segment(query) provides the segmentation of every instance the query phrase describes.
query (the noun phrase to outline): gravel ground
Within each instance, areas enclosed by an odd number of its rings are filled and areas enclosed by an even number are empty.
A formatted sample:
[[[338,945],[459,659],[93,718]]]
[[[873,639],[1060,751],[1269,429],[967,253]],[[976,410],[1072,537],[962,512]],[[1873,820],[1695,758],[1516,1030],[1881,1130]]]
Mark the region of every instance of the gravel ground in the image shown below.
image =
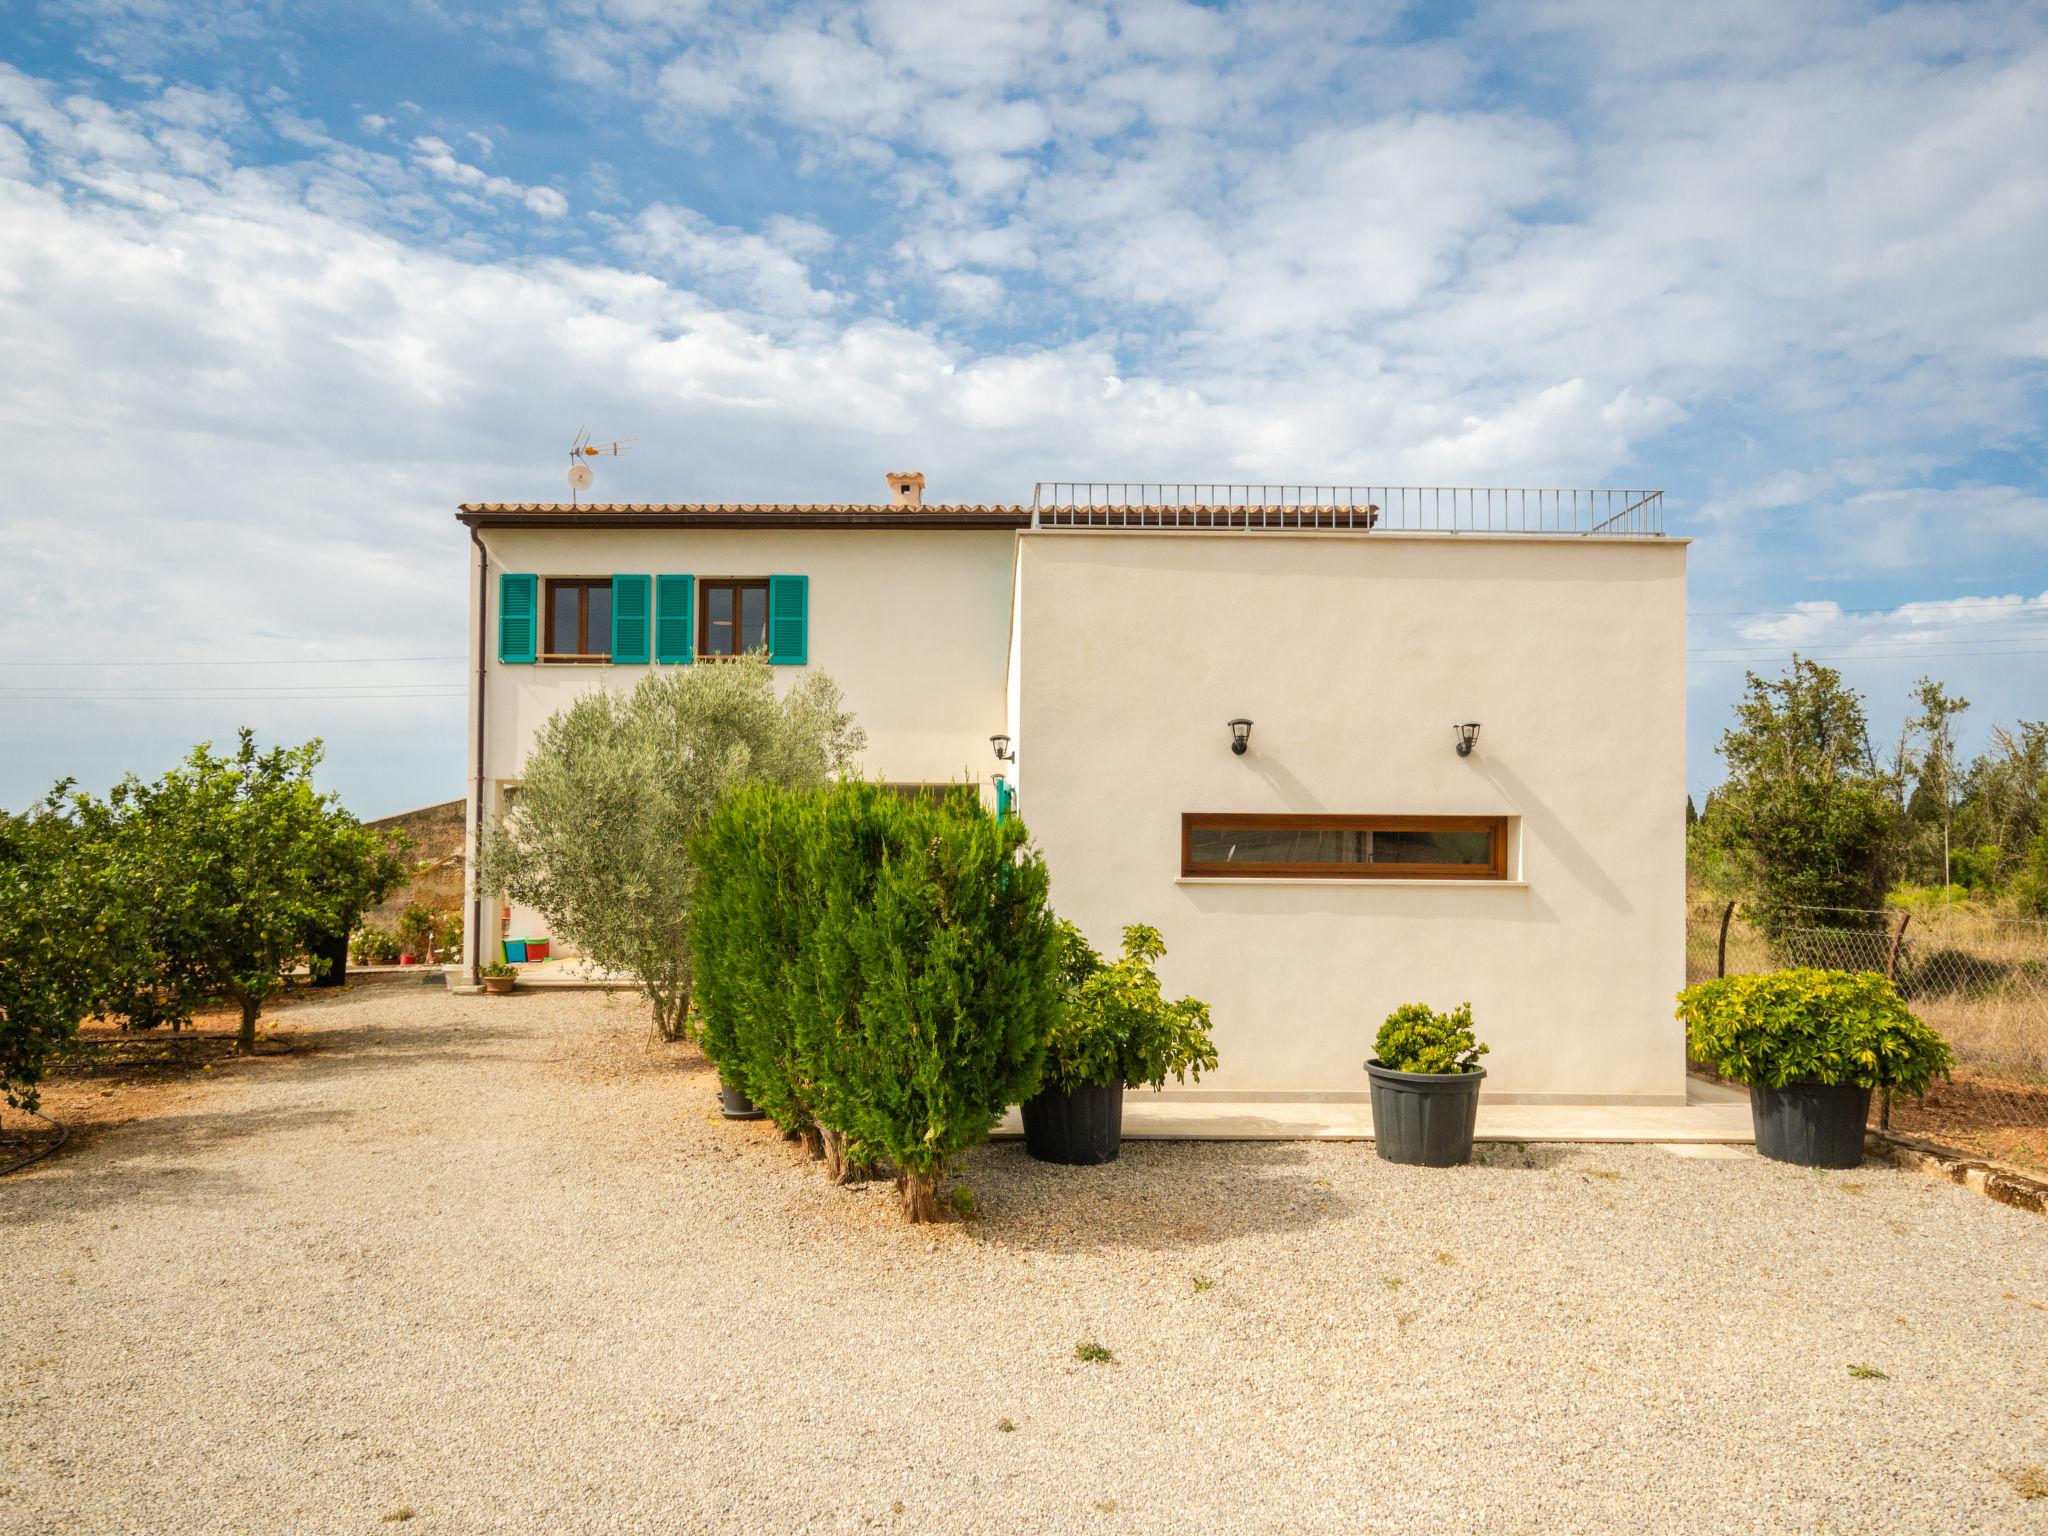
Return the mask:
[[[220,1071],[166,1107],[0,1183],[0,1243],[10,1315],[0,1322],[0,1529],[12,1532],[373,1532],[405,1512],[420,1531],[1129,1532],[2044,1532],[2048,1498],[2023,1499],[2027,1470],[2048,1462],[2048,1224],[1945,1183],[1875,1165],[1844,1175],[1619,1147],[1492,1148],[1469,1170],[1401,1170],[1356,1144],[1133,1144],[1106,1170],[1051,1170],[998,1143],[964,1159],[982,1218],[930,1231],[901,1226],[890,1190],[836,1190],[767,1128],[718,1121],[711,1073],[695,1052],[651,1043],[637,1004],[589,993],[460,998],[406,980],[293,1010],[323,1049]],[[1078,1362],[1079,1341],[1109,1349],[1109,1363]]]

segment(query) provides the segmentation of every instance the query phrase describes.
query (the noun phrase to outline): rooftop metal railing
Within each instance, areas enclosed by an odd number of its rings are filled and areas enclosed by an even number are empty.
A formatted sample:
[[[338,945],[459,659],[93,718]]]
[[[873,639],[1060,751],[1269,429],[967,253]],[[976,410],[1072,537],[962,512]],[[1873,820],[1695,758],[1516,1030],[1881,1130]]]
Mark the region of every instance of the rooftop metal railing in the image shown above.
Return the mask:
[[[1191,482],[1037,482],[1032,501],[1033,527],[1300,529],[1662,537],[1662,490],[1609,488],[1449,487]]]

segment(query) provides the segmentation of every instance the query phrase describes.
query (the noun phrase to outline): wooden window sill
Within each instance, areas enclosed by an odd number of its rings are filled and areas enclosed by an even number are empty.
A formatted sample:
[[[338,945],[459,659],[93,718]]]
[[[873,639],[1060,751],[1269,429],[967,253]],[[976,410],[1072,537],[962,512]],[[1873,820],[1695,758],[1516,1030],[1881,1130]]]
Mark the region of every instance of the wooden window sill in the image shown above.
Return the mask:
[[[1528,881],[1519,879],[1468,878],[1461,877],[1445,878],[1347,877],[1323,876],[1183,876],[1176,877],[1175,883],[1181,885],[1226,886],[1293,886],[1304,885],[1361,888],[1510,889],[1527,889]]]

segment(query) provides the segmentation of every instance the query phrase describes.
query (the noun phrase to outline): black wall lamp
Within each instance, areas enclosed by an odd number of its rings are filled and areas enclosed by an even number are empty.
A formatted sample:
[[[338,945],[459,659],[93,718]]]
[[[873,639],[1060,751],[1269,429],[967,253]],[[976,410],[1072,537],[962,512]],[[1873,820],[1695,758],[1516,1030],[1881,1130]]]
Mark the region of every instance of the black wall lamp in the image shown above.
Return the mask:
[[[1481,727],[1478,722],[1464,722],[1453,726],[1458,738],[1456,748],[1457,754],[1462,757],[1469,757],[1474,749]]]
[[[998,733],[989,738],[996,757],[999,761],[1010,762],[1016,761],[1016,756],[1011,747],[1011,737],[1005,733]]]
[[[1253,722],[1247,718],[1240,717],[1229,720],[1228,725],[1232,735],[1231,746],[1232,753],[1243,756],[1248,750],[1249,736]]]

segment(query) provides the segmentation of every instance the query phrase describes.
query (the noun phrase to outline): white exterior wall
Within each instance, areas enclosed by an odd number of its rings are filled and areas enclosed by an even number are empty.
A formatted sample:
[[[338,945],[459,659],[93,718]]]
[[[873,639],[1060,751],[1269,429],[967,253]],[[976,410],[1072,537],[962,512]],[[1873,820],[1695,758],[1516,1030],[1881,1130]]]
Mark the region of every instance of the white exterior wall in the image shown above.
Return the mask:
[[[501,786],[518,780],[536,733],[547,719],[593,688],[629,691],[651,667],[565,664],[503,665],[496,660],[499,576],[507,572],[559,577],[632,573],[735,577],[801,574],[808,577],[808,665],[775,668],[785,686],[813,667],[830,673],[867,737],[861,768],[870,780],[952,782],[972,774],[987,792],[993,762],[987,737],[1006,728],[1005,671],[1011,624],[1014,533],[1007,529],[500,529],[483,529],[489,560],[485,635],[485,809],[487,826],[498,815]],[[486,959],[497,954],[497,903],[486,900],[481,938]],[[544,933],[536,917],[514,907],[512,933]],[[476,644],[476,572],[472,561],[470,635]],[[474,663],[468,727],[475,736]],[[476,816],[473,792],[469,823],[472,840]]]
[[[1492,1097],[1682,1103],[1685,1065],[1673,998],[1684,982],[1684,541],[1365,534],[1054,532],[1020,537],[1017,741],[1021,813],[1050,863],[1053,904],[1107,953],[1130,921],[1156,925],[1169,947],[1160,971],[1171,996],[1189,992],[1211,1003],[1222,1068],[1194,1090],[1225,1095],[1364,1096],[1363,1064],[1384,1015],[1402,1002],[1473,1003]],[[1510,881],[1189,881],[1179,878],[1182,811],[1509,815]],[[1225,721],[1240,714],[1254,719],[1248,755],[1232,754]],[[1482,722],[1475,754],[1456,757],[1452,723]]]

